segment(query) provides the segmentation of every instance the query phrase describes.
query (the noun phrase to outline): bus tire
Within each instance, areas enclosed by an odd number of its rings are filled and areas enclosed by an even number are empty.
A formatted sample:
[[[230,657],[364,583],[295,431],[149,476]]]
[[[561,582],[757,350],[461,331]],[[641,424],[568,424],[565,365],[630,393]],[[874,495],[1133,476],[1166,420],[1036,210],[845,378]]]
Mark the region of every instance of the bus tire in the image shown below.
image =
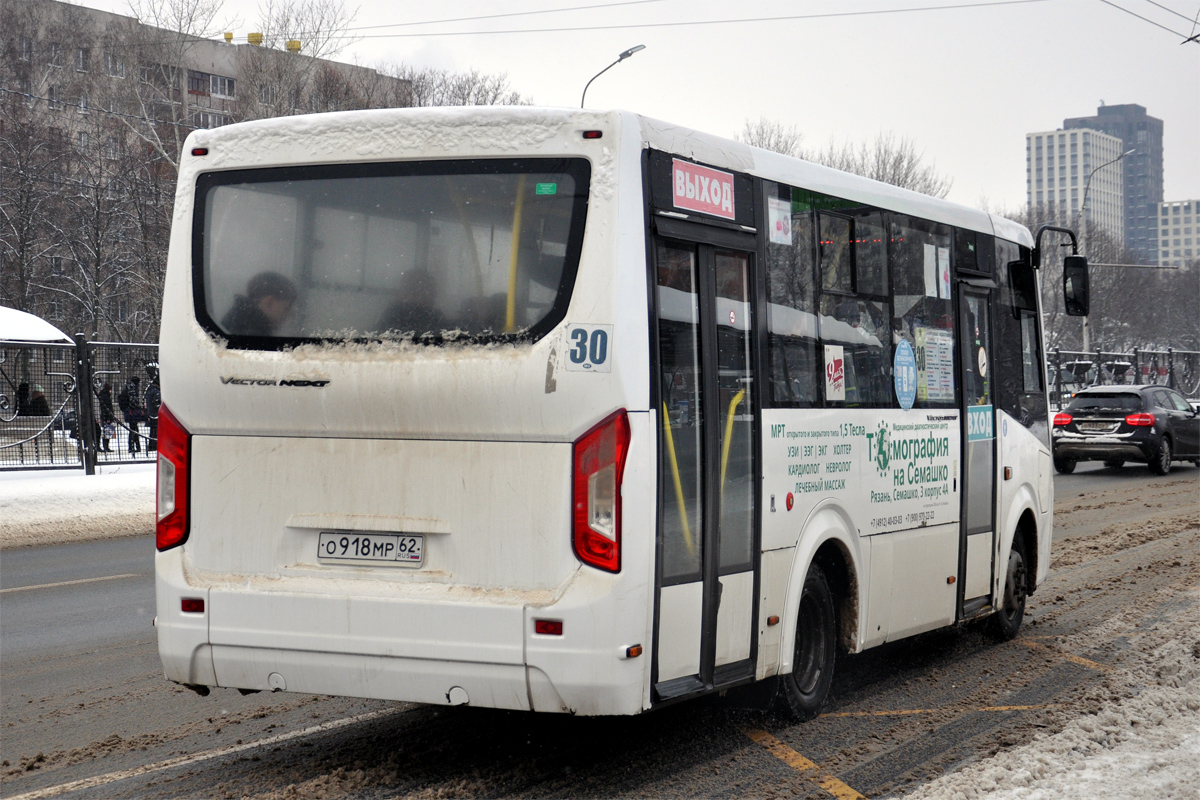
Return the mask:
[[[1014,535],[1013,544],[1010,551],[1000,605],[990,618],[990,628],[993,635],[1002,642],[1015,638],[1023,621],[1027,592],[1027,561],[1019,529]]]
[[[796,721],[804,721],[817,716],[829,693],[836,659],[837,623],[834,598],[822,569],[815,562],[810,567],[804,583],[799,604],[792,672],[782,677],[783,709],[788,717]]]

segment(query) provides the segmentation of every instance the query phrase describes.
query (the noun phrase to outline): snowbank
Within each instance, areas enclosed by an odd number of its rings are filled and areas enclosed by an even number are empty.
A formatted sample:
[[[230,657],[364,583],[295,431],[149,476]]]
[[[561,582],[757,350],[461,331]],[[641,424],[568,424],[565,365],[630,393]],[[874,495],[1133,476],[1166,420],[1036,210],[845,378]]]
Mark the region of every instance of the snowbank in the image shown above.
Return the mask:
[[[49,323],[34,315],[11,308],[0,306],[0,340],[35,342],[49,342],[72,341],[69,337]]]
[[[61,470],[0,473],[0,548],[55,544],[149,534],[154,532],[156,467],[153,463],[113,467],[99,467],[101,474],[86,477],[81,470]]]
[[[1099,800],[1140,797],[1196,799],[1200,782],[1200,617],[1193,606],[1187,606],[1183,612],[1158,624],[1170,629],[1145,634],[1165,640],[1150,648],[1131,647],[1126,654],[1138,653],[1137,661],[1111,673],[1106,683],[1125,698],[1100,711],[1075,718],[1056,734],[1038,734],[1030,743],[1004,752],[933,781],[907,797],[922,800],[968,800],[985,797],[991,800],[1058,800],[1062,799]]]

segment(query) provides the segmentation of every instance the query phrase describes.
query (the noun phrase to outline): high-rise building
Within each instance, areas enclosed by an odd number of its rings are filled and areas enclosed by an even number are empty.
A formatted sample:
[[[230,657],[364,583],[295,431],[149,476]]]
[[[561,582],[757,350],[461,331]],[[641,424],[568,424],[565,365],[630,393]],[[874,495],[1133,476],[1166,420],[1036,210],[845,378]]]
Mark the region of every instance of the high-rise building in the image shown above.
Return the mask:
[[[1145,108],[1137,104],[1107,105],[1101,103],[1095,116],[1065,119],[1063,125],[1066,130],[1085,129],[1102,131],[1121,140],[1125,146],[1123,151],[1133,148],[1135,152],[1123,159],[1121,167],[1124,174],[1124,244],[1144,257],[1153,259],[1158,250],[1158,210],[1163,198],[1163,121],[1148,115]]]
[[[1159,203],[1157,218],[1157,240],[1159,244],[1157,262],[1159,266],[1181,267],[1200,256],[1200,200],[1188,200]]]
[[[1088,227],[1091,231],[1101,226],[1119,240],[1123,234],[1123,173],[1116,166],[1096,171],[1099,167],[1121,155],[1123,145],[1119,138],[1097,130],[1078,129],[1069,131],[1061,130],[1026,134],[1027,158],[1027,197],[1029,206],[1039,217],[1073,227],[1078,226],[1082,207],[1086,199]]]

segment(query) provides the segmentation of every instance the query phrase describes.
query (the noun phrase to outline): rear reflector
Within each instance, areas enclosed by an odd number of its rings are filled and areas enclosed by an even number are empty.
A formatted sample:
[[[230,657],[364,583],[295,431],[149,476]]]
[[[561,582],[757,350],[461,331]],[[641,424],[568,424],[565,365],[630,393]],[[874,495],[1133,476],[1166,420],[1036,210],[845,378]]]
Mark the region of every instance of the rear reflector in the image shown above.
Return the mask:
[[[186,541],[189,531],[188,491],[190,464],[190,435],[173,415],[166,406],[162,405],[159,410],[158,443],[156,546],[159,552],[182,544]]]
[[[203,598],[181,598],[181,611],[187,613],[203,613],[205,609],[205,602]]]
[[[535,633],[546,635],[562,636],[563,632],[563,622],[560,620],[545,620],[539,619],[535,621]]]
[[[1134,426],[1153,426],[1155,423],[1155,416],[1151,413],[1137,413],[1126,416],[1125,421],[1127,425]]]
[[[1057,413],[1054,418],[1053,425],[1056,427],[1066,426],[1072,423],[1073,418],[1070,414],[1064,413]]]
[[[574,446],[573,503],[573,547],[578,558],[587,565],[615,573],[620,570],[621,516],[620,492],[625,461],[630,439],[630,429],[626,411],[622,409],[611,415],[579,439]]]
[[[602,138],[603,134],[602,130],[585,130],[582,135],[584,139],[598,139]]]
[[[209,151],[208,148],[193,148],[191,152],[192,155],[198,157],[202,157],[207,155]]]

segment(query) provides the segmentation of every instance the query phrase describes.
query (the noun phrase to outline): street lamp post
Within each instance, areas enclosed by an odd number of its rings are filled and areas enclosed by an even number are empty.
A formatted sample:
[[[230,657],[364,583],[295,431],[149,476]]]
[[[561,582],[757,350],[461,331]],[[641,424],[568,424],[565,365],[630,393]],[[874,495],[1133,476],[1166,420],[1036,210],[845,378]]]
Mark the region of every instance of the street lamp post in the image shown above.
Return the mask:
[[[591,78],[585,86],[581,99],[581,108],[583,108],[587,90],[593,81],[612,67],[636,53],[646,48],[645,45],[637,45],[621,53],[616,60],[607,66]]]
[[[1087,203],[1092,177],[1101,170],[1120,161],[1135,152],[1137,148],[1131,148],[1115,158],[1093,169],[1089,173],[1085,182],[1085,189],[1079,211],[1080,240],[1081,250],[1085,255],[1088,253],[1087,246],[1088,220]],[[1082,316],[1082,350],[1087,353],[1089,349],[1089,329],[1087,316]]]

